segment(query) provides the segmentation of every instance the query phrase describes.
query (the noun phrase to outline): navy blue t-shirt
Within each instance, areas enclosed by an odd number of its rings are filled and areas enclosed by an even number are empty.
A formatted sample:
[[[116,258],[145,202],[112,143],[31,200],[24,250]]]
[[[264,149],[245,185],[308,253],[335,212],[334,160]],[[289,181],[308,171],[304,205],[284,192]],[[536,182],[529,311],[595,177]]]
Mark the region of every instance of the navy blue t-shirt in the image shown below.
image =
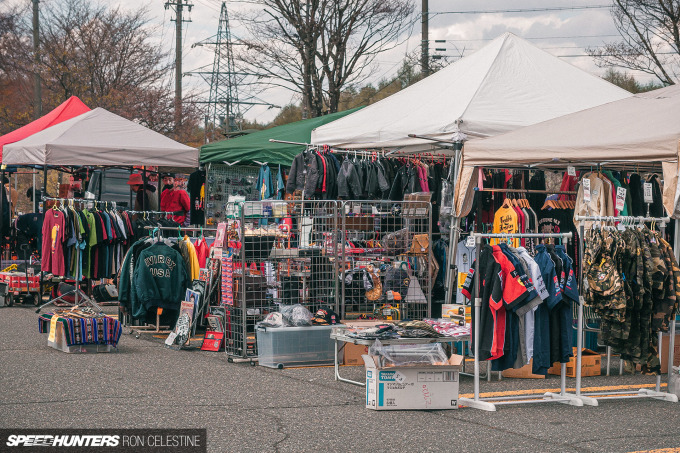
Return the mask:
[[[562,301],[562,294],[554,263],[546,249],[546,245],[538,244],[536,248],[535,262],[537,263],[549,294],[548,298],[544,304],[540,304],[534,314],[534,350],[532,372],[533,374],[547,375],[548,368],[552,365],[551,358],[551,331],[550,319],[551,309]]]

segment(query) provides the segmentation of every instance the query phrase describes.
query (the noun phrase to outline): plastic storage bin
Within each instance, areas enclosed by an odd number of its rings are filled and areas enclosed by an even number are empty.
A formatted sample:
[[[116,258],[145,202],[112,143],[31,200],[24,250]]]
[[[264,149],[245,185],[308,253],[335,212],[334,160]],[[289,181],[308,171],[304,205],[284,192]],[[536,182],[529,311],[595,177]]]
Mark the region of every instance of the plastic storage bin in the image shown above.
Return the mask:
[[[287,327],[273,328],[257,327],[258,360],[260,365],[275,368],[282,368],[286,366],[301,366],[332,365],[334,361],[334,342],[330,337],[333,326]]]

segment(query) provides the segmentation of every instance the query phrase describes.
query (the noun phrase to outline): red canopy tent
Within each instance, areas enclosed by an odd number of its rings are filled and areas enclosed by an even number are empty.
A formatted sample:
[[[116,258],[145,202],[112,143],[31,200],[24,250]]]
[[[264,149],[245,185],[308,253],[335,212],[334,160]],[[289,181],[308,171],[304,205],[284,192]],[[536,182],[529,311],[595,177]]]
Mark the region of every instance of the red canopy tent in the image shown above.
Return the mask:
[[[91,110],[77,96],[72,96],[53,110],[40,118],[14,131],[0,137],[0,164],[2,161],[2,150],[4,145],[22,140],[38,132]]]

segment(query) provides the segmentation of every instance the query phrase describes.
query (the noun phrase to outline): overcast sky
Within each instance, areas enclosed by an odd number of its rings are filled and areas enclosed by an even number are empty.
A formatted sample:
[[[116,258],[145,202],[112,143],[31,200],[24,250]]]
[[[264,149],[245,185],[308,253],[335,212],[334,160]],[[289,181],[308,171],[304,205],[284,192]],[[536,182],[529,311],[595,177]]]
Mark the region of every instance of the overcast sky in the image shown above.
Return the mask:
[[[473,2],[458,0],[429,0],[430,18],[430,53],[446,55],[451,63],[462,55],[468,55],[505,32],[510,31],[554,55],[582,69],[601,76],[605,70],[596,66],[590,57],[585,56],[585,48],[616,40],[618,35],[608,8],[577,9],[584,6],[607,6],[612,0],[509,0],[486,0]],[[209,71],[214,57],[210,48],[191,46],[215,34],[217,30],[221,0],[190,0],[194,4],[190,17],[192,21],[184,26],[184,71],[188,72],[206,65]],[[420,43],[420,22],[417,18],[412,29],[402,37],[400,45],[379,56],[370,81],[375,82],[396,74],[406,53],[412,52]],[[122,0],[118,2],[106,2],[112,5],[119,4],[126,8],[137,8],[141,5],[147,5],[153,22],[161,27],[159,39],[168,50],[174,51],[174,13],[164,8],[165,0]],[[282,89],[272,89],[260,95],[263,100],[280,106],[300,101],[292,92]],[[268,109],[264,107],[252,107],[245,116],[249,119],[267,123],[278,113],[278,109]],[[198,76],[184,76],[185,89],[205,94],[207,99],[209,86]],[[254,7],[245,1],[228,1],[227,5],[234,12]],[[246,35],[244,27],[232,18],[231,25],[232,33],[237,37]],[[526,10],[532,8],[540,9],[555,8],[575,8],[561,10],[512,12],[509,10]],[[651,78],[643,74],[634,74],[640,82],[649,82]],[[419,12],[421,0],[413,0]],[[434,43],[433,40],[448,40],[444,43]],[[437,53],[434,48],[446,48]],[[475,13],[460,14],[467,10]],[[44,3],[57,0],[40,0]]]

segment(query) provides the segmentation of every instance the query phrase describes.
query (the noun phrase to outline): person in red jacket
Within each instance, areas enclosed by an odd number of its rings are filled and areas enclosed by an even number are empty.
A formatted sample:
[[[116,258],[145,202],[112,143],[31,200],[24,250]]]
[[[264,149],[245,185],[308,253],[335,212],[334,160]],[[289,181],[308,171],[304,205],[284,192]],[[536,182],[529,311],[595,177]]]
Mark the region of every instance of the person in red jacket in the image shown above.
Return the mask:
[[[177,213],[173,216],[173,220],[183,226],[187,218],[187,214],[190,210],[190,199],[188,193],[184,190],[175,186],[174,174],[165,174],[162,179],[163,189],[161,196],[161,211]]]

